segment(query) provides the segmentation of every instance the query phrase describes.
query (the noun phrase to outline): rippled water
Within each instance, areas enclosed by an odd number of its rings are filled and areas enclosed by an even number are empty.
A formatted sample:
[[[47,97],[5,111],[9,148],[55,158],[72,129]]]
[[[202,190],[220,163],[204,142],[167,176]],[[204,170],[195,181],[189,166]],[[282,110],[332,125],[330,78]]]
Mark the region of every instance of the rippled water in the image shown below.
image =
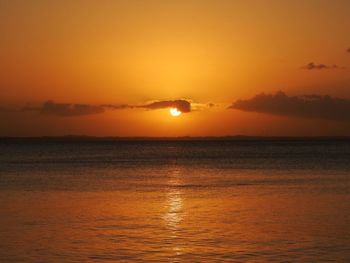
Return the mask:
[[[0,146],[0,262],[171,262],[350,262],[350,141],[138,141],[16,141],[2,140]]]

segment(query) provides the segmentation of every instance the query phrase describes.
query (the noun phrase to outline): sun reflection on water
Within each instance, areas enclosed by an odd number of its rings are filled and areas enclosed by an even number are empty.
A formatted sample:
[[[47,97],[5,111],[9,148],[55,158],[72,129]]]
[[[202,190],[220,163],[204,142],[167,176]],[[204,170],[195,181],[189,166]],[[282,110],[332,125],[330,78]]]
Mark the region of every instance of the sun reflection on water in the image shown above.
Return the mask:
[[[183,202],[181,195],[181,192],[176,189],[172,190],[171,190],[166,194],[167,196],[167,211],[164,217],[168,227],[173,230],[175,231],[179,228],[179,224],[183,219],[183,214],[182,210]]]
[[[182,183],[180,171],[176,169],[171,172],[171,175],[167,183],[168,187],[166,194],[166,204],[165,202],[166,209],[163,218],[167,227],[170,231],[170,234],[168,238],[173,240],[172,244],[173,244],[172,250],[174,251],[176,256],[182,255],[182,251],[181,242],[176,242],[177,239],[181,238],[181,224],[184,218],[185,214],[183,208],[183,194],[179,187]]]

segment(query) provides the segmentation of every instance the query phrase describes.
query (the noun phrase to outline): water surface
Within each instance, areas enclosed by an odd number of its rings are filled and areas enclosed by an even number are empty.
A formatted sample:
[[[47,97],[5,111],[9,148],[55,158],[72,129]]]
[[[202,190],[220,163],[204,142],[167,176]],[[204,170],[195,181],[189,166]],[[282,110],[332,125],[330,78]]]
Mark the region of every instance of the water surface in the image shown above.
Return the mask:
[[[350,262],[350,142],[345,140],[204,141],[85,141],[1,140],[0,148],[0,262],[183,262]]]

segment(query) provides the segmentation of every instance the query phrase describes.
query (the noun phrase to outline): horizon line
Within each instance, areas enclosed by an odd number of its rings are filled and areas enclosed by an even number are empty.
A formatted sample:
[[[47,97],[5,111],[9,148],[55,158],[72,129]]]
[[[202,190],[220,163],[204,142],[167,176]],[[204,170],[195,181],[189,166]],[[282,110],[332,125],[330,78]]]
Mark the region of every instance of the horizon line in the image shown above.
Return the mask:
[[[41,136],[0,136],[0,140],[65,140],[98,141],[108,140],[113,141],[152,141],[171,140],[175,141],[208,140],[237,140],[280,140],[350,140],[350,135],[322,136],[307,136],[309,135],[301,136],[284,136],[280,135],[274,136],[252,135],[235,135],[213,136],[104,136],[82,135],[59,135],[55,136],[47,135]]]

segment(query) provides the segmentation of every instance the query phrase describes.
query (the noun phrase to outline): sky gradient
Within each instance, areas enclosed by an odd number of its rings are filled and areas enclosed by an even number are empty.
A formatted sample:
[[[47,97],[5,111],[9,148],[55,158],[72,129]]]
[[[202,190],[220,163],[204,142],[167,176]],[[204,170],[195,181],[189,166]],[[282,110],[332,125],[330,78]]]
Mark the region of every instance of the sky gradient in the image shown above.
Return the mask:
[[[295,1],[259,0],[233,1],[185,0],[63,1],[38,1],[1,0],[0,5],[0,136],[82,135],[113,136],[214,136],[243,134],[248,135],[277,136],[350,135],[350,2],[345,0],[317,0]],[[172,106],[184,112],[178,117],[172,117],[168,112]]]

